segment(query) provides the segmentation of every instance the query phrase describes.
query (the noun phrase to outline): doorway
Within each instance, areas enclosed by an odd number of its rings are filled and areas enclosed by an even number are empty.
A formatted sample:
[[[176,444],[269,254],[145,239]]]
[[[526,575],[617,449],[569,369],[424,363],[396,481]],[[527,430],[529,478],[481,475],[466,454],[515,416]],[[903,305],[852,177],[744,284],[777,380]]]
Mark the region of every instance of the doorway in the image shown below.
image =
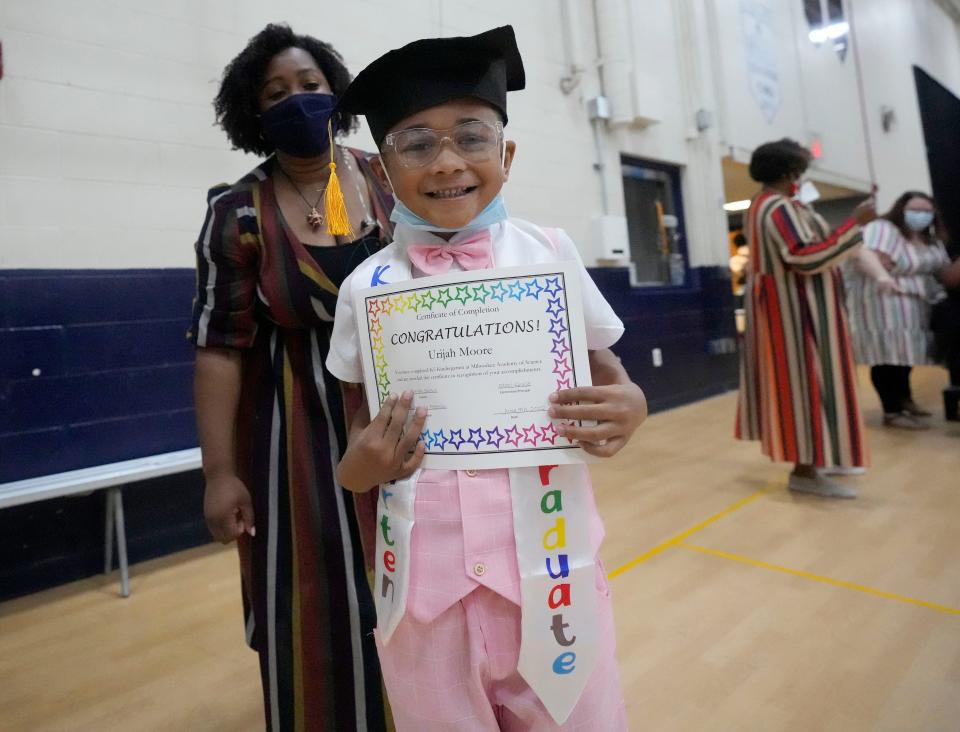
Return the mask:
[[[637,286],[684,286],[686,282],[687,260],[680,183],[680,169],[676,166],[625,156],[621,156],[621,165],[630,251],[632,285]]]
[[[942,215],[951,240],[955,247],[960,240],[960,177],[957,172],[960,168],[960,99],[921,68],[914,66],[914,72],[932,186],[932,191]]]

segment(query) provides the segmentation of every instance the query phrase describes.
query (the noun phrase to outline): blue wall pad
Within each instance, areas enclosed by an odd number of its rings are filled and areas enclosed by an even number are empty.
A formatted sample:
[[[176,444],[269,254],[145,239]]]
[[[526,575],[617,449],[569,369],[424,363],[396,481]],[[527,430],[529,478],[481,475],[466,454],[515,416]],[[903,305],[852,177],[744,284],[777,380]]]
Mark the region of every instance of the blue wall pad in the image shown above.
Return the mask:
[[[193,269],[136,270],[0,270],[0,483],[197,446],[192,404],[193,347],[185,340],[196,279]],[[614,348],[633,379],[643,387],[653,412],[669,408],[737,387],[737,359],[731,288],[725,267],[690,269],[684,287],[632,288],[626,268],[596,268],[590,272],[627,327],[623,339]],[[102,568],[104,492],[67,498],[0,510],[0,600],[98,573]],[[124,489],[131,562],[158,556],[209,541],[202,517],[203,476],[196,472],[144,482]],[[651,350],[660,348],[664,366],[653,367]]]
[[[626,268],[599,268],[589,270],[598,286],[625,324],[626,331],[621,341],[612,348],[622,360],[631,378],[643,388],[653,413],[737,388],[739,376],[733,296],[728,271],[721,267],[690,269],[685,287],[631,287]],[[652,356],[653,348],[660,348],[663,366],[654,366]],[[735,416],[731,413],[731,435]]]
[[[197,446],[192,407],[193,347],[185,340],[194,288],[194,271],[186,269],[158,270],[0,270],[0,441],[0,482],[8,481]]]

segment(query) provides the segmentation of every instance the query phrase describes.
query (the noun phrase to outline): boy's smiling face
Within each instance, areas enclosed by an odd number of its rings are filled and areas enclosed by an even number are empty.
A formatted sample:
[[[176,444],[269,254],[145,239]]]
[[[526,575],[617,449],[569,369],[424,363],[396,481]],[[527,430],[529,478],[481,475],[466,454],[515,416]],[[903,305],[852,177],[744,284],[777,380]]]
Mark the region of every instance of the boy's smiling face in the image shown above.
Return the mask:
[[[395,148],[385,145],[381,155],[397,198],[416,214],[441,228],[458,229],[466,225],[482,211],[497,195],[508,178],[515,149],[514,141],[506,141],[503,148],[499,144],[480,162],[464,159],[450,141],[443,141],[439,152],[433,161],[421,167],[406,167],[399,161]],[[428,128],[434,130],[448,130],[466,122],[479,121],[495,124],[501,121],[499,113],[484,103],[470,99],[450,101],[421,111],[402,120],[390,129],[390,134],[417,128]]]

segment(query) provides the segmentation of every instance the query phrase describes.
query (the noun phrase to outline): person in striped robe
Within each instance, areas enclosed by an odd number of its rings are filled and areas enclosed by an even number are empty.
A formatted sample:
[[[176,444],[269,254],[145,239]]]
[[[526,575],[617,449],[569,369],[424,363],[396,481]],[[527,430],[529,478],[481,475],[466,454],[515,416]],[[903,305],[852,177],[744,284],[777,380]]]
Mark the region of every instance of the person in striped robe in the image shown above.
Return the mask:
[[[787,486],[792,490],[831,497],[855,498],[855,490],[825,478],[824,469],[867,467],[868,458],[856,390],[856,377],[838,264],[856,251],[862,242],[861,226],[877,217],[871,201],[861,205],[850,219],[831,232],[823,219],[794,198],[812,156],[799,143],[786,139],[758,146],[750,163],[750,176],[764,187],[753,200],[747,215],[747,233],[751,259],[745,291],[746,328],[741,358],[741,375],[736,432],[737,439],[761,441],[762,451],[773,460],[795,464]]]

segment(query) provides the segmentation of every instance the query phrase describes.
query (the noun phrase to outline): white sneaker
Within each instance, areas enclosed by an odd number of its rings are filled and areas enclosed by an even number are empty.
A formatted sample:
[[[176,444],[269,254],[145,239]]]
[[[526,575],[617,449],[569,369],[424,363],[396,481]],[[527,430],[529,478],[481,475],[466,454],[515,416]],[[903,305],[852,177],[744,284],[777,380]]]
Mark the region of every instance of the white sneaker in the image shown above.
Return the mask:
[[[821,475],[830,476],[856,476],[866,474],[866,467],[853,467],[833,466],[817,470]]]
[[[837,483],[819,475],[815,478],[803,477],[791,474],[787,486],[790,491],[815,495],[823,497],[852,499],[857,497],[857,492],[853,488]]]
[[[930,425],[922,421],[918,418],[906,412],[901,413],[885,414],[883,418],[883,426],[886,427],[910,431],[924,431],[930,429]]]

